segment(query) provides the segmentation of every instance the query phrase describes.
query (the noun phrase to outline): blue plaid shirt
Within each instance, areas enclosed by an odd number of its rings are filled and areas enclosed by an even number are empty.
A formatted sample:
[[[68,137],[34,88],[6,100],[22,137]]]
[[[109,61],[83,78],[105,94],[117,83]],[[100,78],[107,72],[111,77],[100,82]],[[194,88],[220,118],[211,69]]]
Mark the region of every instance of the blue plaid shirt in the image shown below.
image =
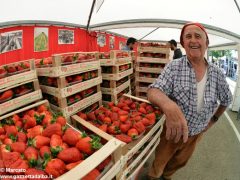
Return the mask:
[[[204,95],[204,106],[198,114],[197,109],[197,83],[193,67],[188,60],[186,56],[181,57],[183,58],[176,59],[170,62],[158,78],[154,83],[150,85],[150,88],[157,88],[164,92],[167,96],[178,104],[183,112],[188,123],[189,132],[189,136],[192,136],[198,134],[204,130],[208,124],[213,114],[218,106],[218,101],[222,106],[227,106],[231,103],[232,99],[232,95],[229,88],[225,76],[218,67],[210,63],[208,65],[208,74],[207,81],[205,86]]]

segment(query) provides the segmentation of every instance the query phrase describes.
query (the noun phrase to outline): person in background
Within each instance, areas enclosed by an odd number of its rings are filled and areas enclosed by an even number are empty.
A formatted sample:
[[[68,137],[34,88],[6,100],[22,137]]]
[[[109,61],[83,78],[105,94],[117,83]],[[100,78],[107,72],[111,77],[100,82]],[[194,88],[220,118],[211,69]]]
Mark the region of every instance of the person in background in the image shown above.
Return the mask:
[[[126,44],[121,50],[129,51],[132,51],[134,47],[134,46],[137,41],[135,38],[131,37],[129,38],[128,39]]]
[[[149,101],[160,108],[166,117],[165,123],[163,129],[160,142],[155,151],[155,158],[151,167],[148,173],[148,179],[152,179],[171,180],[171,176],[180,168],[186,165],[194,151],[196,146],[204,132],[214,125],[218,120],[232,100],[232,95],[227,84],[225,76],[219,68],[213,64],[210,63],[203,57],[208,47],[209,43],[208,35],[204,27],[199,23],[186,23],[181,30],[180,43],[185,48],[186,56],[171,61],[165,68],[161,74],[149,88],[147,94]]]
[[[177,42],[173,39],[169,41],[168,42],[168,43],[172,51],[174,51],[173,59],[177,59],[182,57],[182,51],[178,48],[177,47]]]

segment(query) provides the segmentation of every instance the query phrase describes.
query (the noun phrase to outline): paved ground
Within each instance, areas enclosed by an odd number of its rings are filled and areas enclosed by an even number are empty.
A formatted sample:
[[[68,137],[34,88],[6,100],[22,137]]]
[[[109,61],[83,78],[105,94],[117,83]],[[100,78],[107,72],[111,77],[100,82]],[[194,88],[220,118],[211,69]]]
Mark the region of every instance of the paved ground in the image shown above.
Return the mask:
[[[178,171],[173,177],[173,180],[240,180],[240,143],[237,138],[233,130],[225,116],[222,116],[217,124],[210,129],[204,136],[197,147],[197,148],[192,157],[186,166]],[[240,121],[236,121],[236,113],[229,111],[228,113],[231,118],[236,125],[239,132],[240,132]],[[145,168],[140,174],[139,178],[136,178],[142,180],[146,179],[144,175],[148,171]],[[152,156],[147,165],[151,163]]]

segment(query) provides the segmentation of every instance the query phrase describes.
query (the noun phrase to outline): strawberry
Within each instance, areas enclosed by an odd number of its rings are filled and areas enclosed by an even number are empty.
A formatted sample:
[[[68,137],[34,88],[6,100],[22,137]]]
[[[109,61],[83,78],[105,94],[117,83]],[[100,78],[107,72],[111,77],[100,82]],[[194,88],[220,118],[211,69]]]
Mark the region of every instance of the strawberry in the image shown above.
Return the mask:
[[[150,126],[151,125],[149,119],[146,118],[142,118],[141,122],[142,122],[144,126]]]
[[[108,125],[111,124],[112,121],[111,120],[109,117],[105,117],[103,120],[103,123],[108,124]]]
[[[99,169],[97,170],[101,171],[111,162],[112,158],[110,155],[109,157],[108,157],[97,166],[96,169]]]
[[[12,164],[17,161],[20,157],[20,153],[18,152],[5,152],[7,151],[3,152],[2,150],[2,159],[4,163],[4,166],[7,168],[9,168],[11,165]]]
[[[139,134],[137,130],[134,128],[132,128],[128,130],[128,136],[129,136],[133,139],[135,139],[138,135]]]
[[[23,128],[23,122],[21,121],[16,121],[15,126],[16,126],[18,130]]]
[[[80,151],[85,153],[89,155],[93,153],[95,149],[96,150],[99,149],[103,146],[102,145],[100,142],[100,138],[95,136],[94,136],[92,140],[89,136],[87,136],[82,138],[77,142],[76,146]]]
[[[10,137],[11,135],[16,136],[16,135],[18,131],[16,127],[17,126],[3,126],[5,127],[6,135],[6,136]]]
[[[20,117],[16,114],[15,114],[10,118],[13,120],[14,124],[18,121],[21,121]]]
[[[63,161],[57,158],[55,159],[53,159],[48,162],[47,163],[45,169],[45,170],[48,174],[54,176],[52,177],[56,178],[60,176],[66,172],[66,166]]]
[[[151,105],[147,105],[145,109],[146,109],[147,113],[152,113],[154,110],[152,106]]]
[[[97,169],[93,169],[93,170],[89,172],[89,173],[85,176],[80,180],[89,180],[98,179],[100,175],[100,173]]]
[[[39,151],[39,154],[42,159],[44,159],[44,157],[50,157],[51,153],[50,148],[49,146],[42,146]]]
[[[86,120],[87,120],[87,115],[85,113],[79,112],[76,114],[83,119]]]
[[[28,129],[33,127],[37,125],[36,120],[35,118],[28,115],[24,115],[23,119],[24,125],[24,129]]]
[[[112,122],[118,121],[119,117],[118,113],[114,112],[110,115],[110,119],[112,120]]]
[[[5,130],[2,125],[1,123],[0,125],[0,135],[5,134]]]
[[[98,128],[105,132],[107,132],[107,124],[104,124],[98,127]]]
[[[66,125],[66,119],[62,116],[58,116],[56,119],[56,123],[58,123],[62,126]]]
[[[68,128],[65,132],[63,136],[63,141],[67,143],[67,144],[71,146],[75,146],[78,141],[80,140],[81,136],[81,134],[73,129],[72,128]]]
[[[5,70],[6,69],[8,73],[15,73],[17,71],[15,67],[16,66],[5,66]]]
[[[128,115],[120,115],[119,118],[120,121],[123,122],[127,121],[128,117]]]
[[[45,146],[49,145],[50,141],[50,138],[44,136],[38,135],[32,139],[29,139],[28,143],[29,145],[33,145],[35,147],[39,149],[43,146]]]
[[[109,108],[114,106],[114,102],[108,102],[107,104]]]
[[[122,142],[128,143],[132,142],[132,138],[129,136],[125,134],[119,134],[115,136],[115,137],[121,141],[124,141]]]
[[[35,150],[35,148],[30,146],[30,147],[27,148],[24,153],[25,158],[28,160],[30,167],[33,167],[37,165],[38,156],[38,152],[36,148]]]
[[[66,167],[67,170],[71,170],[72,169],[82,162],[84,160],[79,160],[79,161],[72,163],[67,164]]]
[[[140,112],[144,114],[147,114],[147,112],[145,108],[144,107],[140,107],[138,110]]]
[[[37,178],[31,178],[31,180],[50,180],[50,178],[46,178],[47,176],[46,172],[42,170],[33,168],[28,168],[25,173],[25,175],[28,175],[30,177],[39,177]],[[45,177],[43,178],[38,178],[40,177]]]
[[[44,117],[42,121],[42,125],[45,126],[46,126],[52,123],[53,121],[53,116],[51,114],[47,113],[44,115]]]
[[[15,142],[10,145],[11,149],[11,151],[16,152],[23,153],[24,152],[26,148],[26,144],[23,142]]]
[[[18,132],[16,136],[17,136],[17,140],[18,142],[22,142],[26,143],[27,139],[27,138],[26,134],[22,132]]]
[[[95,116],[94,112],[90,112],[92,113],[87,114],[87,118],[92,121],[95,121],[96,120],[96,116]]]
[[[63,143],[61,136],[54,134],[51,136],[50,143],[50,147],[51,147],[50,149],[52,153],[52,154],[55,158],[59,152],[62,151],[62,147],[61,147]]]
[[[71,147],[73,148],[68,148],[61,151],[57,156],[58,158],[62,160],[66,163],[71,163],[76,162],[83,159],[83,154],[81,154],[79,150],[75,147]]]
[[[112,112],[116,112],[120,111],[120,108],[115,106],[113,106],[111,107],[112,111]]]
[[[48,110],[46,106],[42,104],[43,105],[38,106],[37,108],[37,112],[41,113]]]
[[[120,115],[128,115],[130,113],[127,111],[121,110],[117,113]]]
[[[148,114],[144,117],[147,118],[149,121],[150,125],[151,125],[155,124],[156,120],[156,114],[155,113],[151,113],[149,114]]]
[[[144,124],[140,121],[136,122],[133,126],[138,132],[140,134],[145,131],[146,128],[145,128]]]
[[[120,127],[121,132],[123,133],[127,133],[127,132],[131,127],[131,125],[129,124],[121,124]]]
[[[61,125],[57,123],[53,123],[55,124],[49,124],[44,130],[42,134],[43,136],[50,137],[54,134],[56,134],[60,136],[62,135],[62,132]]]
[[[5,145],[11,145],[13,142],[13,140],[9,138],[5,138],[3,142]]]
[[[40,125],[36,125],[38,126],[34,126],[33,128],[27,129],[27,137],[29,138],[33,138],[38,135],[42,135],[43,129],[44,128]]]
[[[27,169],[29,168],[27,161],[22,159],[23,158],[18,158],[15,162],[11,164],[9,168],[12,169],[20,169],[22,170],[18,172],[16,171],[10,172],[10,174],[15,174],[13,175],[19,174],[23,174],[26,170]]]
[[[11,151],[11,149],[10,145],[2,144],[0,146],[0,160],[4,159],[3,158],[3,153],[6,153]]]
[[[107,131],[109,134],[113,134],[113,135],[121,133],[120,132],[119,127],[118,127],[114,125],[110,125],[112,126],[108,126]]]

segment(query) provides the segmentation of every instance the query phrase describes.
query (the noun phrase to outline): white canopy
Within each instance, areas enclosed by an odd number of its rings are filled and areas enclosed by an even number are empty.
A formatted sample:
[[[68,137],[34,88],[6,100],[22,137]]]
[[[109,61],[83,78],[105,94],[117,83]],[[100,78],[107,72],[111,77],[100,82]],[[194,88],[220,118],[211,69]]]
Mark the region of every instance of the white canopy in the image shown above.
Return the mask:
[[[196,21],[204,24],[210,34],[210,46],[222,45],[228,43],[235,44],[240,43],[240,12],[236,4],[240,5],[240,0],[168,0],[102,0],[96,0],[95,9],[92,15],[90,26],[90,29],[95,30],[104,30],[120,34],[126,36],[131,36],[140,39],[158,27],[154,32],[144,38],[143,40],[165,41],[171,39],[175,39],[179,42],[180,29],[185,22],[190,21]],[[25,22],[28,20],[51,21],[58,22],[59,24],[70,23],[87,26],[89,16],[93,1],[87,0],[43,0],[39,1],[33,0],[6,0],[1,1],[0,22],[0,26],[15,24],[15,23],[9,21],[16,21]]]

